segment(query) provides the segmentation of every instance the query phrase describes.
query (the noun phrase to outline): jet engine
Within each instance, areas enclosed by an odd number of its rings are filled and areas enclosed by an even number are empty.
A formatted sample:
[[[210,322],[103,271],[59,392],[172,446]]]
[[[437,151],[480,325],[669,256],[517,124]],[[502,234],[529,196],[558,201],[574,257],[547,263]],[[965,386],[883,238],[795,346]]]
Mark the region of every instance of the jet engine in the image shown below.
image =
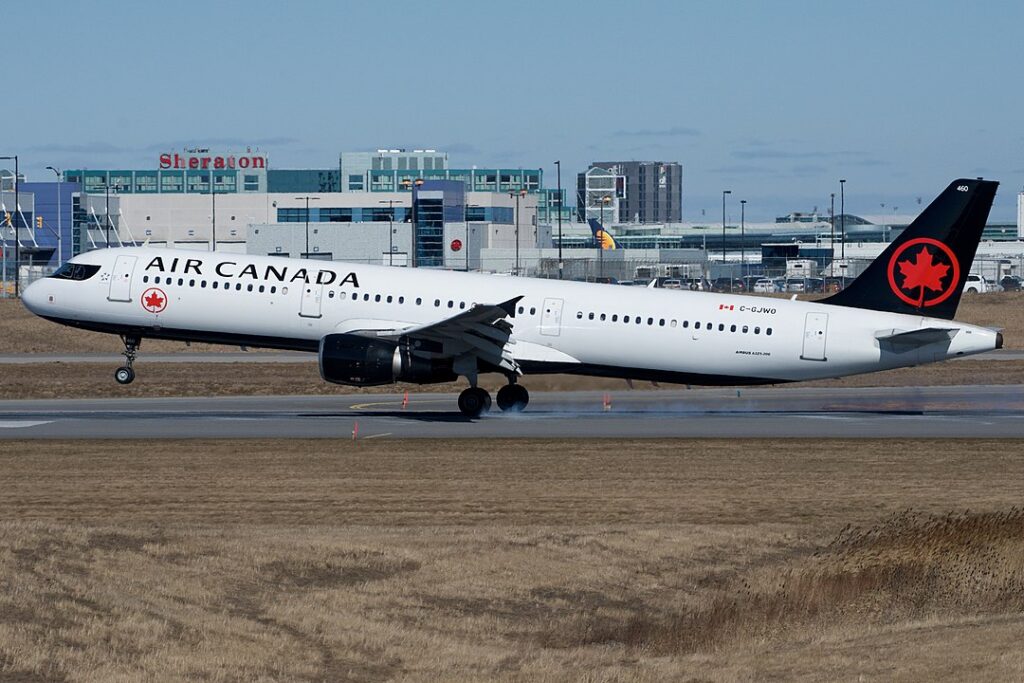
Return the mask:
[[[407,342],[400,343],[348,334],[330,334],[321,339],[319,351],[319,365],[321,377],[327,382],[361,387],[389,384],[400,381],[421,384],[448,382],[456,379],[451,360],[428,359],[413,355]]]

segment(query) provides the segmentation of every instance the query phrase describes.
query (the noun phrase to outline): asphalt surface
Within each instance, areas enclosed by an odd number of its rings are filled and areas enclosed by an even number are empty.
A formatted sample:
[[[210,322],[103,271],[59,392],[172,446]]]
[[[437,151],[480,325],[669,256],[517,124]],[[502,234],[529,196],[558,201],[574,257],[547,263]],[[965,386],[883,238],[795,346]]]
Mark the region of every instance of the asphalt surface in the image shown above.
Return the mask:
[[[317,361],[317,355],[313,353],[271,352],[205,352],[147,353],[143,350],[139,354],[139,363],[313,363]],[[0,365],[11,365],[49,363],[108,363],[116,367],[124,362],[121,354],[100,353],[87,354],[10,354],[0,355]],[[1024,361],[1024,351],[1004,349],[951,360],[1009,361]]]
[[[923,437],[1024,438],[1024,385],[944,387],[701,389],[688,391],[534,392],[526,412],[506,415],[497,410],[480,419],[468,420],[456,410],[456,394],[413,394],[404,408],[402,394],[374,394],[308,397],[298,396],[133,399],[0,401],[0,440],[24,438],[304,438],[374,439],[401,438],[474,438],[689,437],[918,438]]]

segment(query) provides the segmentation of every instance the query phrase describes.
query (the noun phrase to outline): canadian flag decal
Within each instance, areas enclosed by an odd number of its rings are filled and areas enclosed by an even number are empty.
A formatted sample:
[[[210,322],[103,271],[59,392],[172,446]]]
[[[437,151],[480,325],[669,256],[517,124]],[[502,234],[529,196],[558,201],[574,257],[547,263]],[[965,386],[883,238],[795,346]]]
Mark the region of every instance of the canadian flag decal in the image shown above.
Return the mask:
[[[719,310],[730,310],[730,311],[734,310],[734,305],[730,305],[720,304],[719,306]]]

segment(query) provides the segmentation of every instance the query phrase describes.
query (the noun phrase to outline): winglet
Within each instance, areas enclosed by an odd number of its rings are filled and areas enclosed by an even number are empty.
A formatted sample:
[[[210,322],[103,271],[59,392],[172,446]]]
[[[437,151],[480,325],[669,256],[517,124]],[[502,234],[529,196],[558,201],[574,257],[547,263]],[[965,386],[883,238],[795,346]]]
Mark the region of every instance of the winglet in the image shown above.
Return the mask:
[[[523,295],[520,295],[497,305],[501,309],[510,317],[514,319],[515,315],[516,306],[523,297]]]

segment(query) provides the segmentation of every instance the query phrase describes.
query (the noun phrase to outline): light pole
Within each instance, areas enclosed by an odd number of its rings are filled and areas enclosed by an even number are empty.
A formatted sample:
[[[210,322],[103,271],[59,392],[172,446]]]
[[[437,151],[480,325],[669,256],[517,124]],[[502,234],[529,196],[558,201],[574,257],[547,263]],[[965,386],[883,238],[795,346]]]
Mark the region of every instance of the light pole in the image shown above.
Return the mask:
[[[19,201],[19,162],[18,155],[11,156],[1,156],[0,160],[8,160],[13,159],[15,163],[14,186],[14,206],[13,219],[15,243],[15,270],[14,279],[15,297],[19,297],[20,287],[20,240],[18,232],[18,216],[20,212]]]
[[[842,242],[841,251],[842,259],[845,261],[845,185],[846,179],[840,179],[841,195],[840,221],[841,223],[841,236]]]
[[[215,194],[214,176],[211,169],[209,177],[212,207],[211,212],[211,225],[212,229],[211,242],[211,251],[216,251],[216,224],[215,215],[216,205],[215,200],[216,192]]]
[[[722,195],[722,244],[723,266],[723,270],[726,263],[726,195],[731,194],[731,190],[723,190]]]
[[[310,251],[309,250],[309,202],[319,200],[319,197],[312,197],[307,195],[303,197],[296,197],[295,200],[305,200],[305,253],[304,258],[309,258]]]
[[[515,252],[515,275],[518,276],[521,274],[520,263],[520,230],[519,225],[520,203],[520,198],[526,196],[526,189],[520,189],[522,190],[510,192],[508,196],[514,197],[516,201],[515,208],[515,243],[516,247]]]
[[[743,279],[746,275],[745,266],[745,205],[747,201],[746,199],[740,201],[741,205],[741,280],[745,286],[747,281]]]
[[[382,204],[387,203],[389,210],[389,266],[393,266],[393,221],[394,215],[393,208],[395,199],[389,199],[387,200],[379,200],[378,203]]]
[[[558,228],[558,262],[559,280],[563,279],[563,271],[562,242],[562,200],[561,177],[561,163],[559,159],[555,163],[557,170],[557,196],[558,212],[557,216]]]
[[[109,187],[110,173],[108,170],[105,174],[105,247],[109,249],[110,218],[109,217]]]
[[[835,231],[835,222],[834,205],[835,193],[833,192],[830,196],[830,223],[831,233],[830,246],[831,250],[830,269],[830,276],[834,278],[834,263],[835,253],[834,249]]]
[[[52,166],[47,166],[46,169],[53,171],[57,177],[57,219],[58,223],[57,228],[58,266],[62,265],[62,223],[61,206],[62,202],[61,189],[63,171]]]

